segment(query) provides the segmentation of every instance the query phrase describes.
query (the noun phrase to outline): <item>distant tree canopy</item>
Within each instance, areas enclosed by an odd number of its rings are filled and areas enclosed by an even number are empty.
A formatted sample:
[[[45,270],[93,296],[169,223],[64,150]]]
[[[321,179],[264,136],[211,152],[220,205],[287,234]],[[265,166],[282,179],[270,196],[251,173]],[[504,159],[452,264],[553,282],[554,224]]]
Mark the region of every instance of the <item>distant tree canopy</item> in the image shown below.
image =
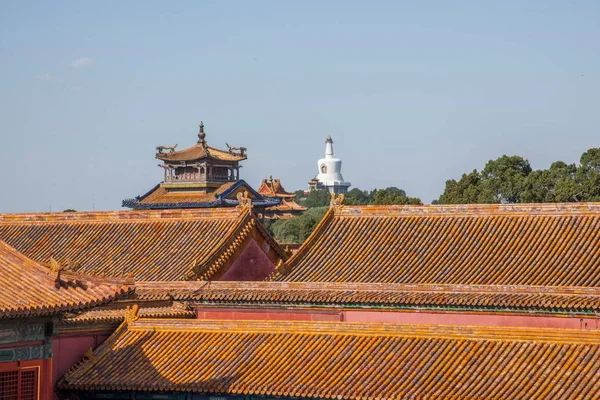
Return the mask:
[[[63,210],[63,212],[76,212],[76,210],[74,209],[67,209]]]
[[[277,240],[282,243],[302,243],[310,234],[323,217],[327,211],[329,207],[315,207],[309,209],[303,214],[293,218],[276,221],[270,225],[270,229]]]
[[[416,204],[423,204],[419,198],[408,197],[405,191],[396,187],[389,187],[385,189],[375,189],[371,191],[365,191],[355,188],[345,194],[345,204],[350,205],[393,205]],[[304,197],[303,193],[300,197],[297,192],[298,203],[310,208],[329,206],[331,195],[327,191],[321,190],[315,190]]]
[[[495,160],[490,160],[480,172],[476,170],[462,176],[459,180],[447,180],[445,190],[433,204],[504,203],[568,202],[595,201],[600,201],[600,148],[593,148],[582,154],[579,165],[565,163],[561,161],[554,162],[548,170],[532,170],[528,160],[518,156],[503,156]]]

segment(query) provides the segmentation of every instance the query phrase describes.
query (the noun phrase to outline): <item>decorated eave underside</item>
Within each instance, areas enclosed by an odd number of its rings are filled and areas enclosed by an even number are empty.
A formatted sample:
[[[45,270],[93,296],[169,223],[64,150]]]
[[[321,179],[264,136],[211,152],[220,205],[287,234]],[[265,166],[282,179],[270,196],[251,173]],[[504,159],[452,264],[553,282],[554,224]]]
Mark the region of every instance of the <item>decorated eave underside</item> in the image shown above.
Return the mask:
[[[600,336],[596,332],[538,328],[460,327],[433,325],[413,325],[307,322],[212,321],[138,318],[130,315],[111,337],[64,376],[57,386],[69,392],[91,391],[190,392],[208,394],[248,396],[279,396],[289,398],[335,398],[339,399],[394,398],[401,399],[432,398],[523,399],[527,398],[594,399],[600,397]]]
[[[61,265],[67,265],[76,272],[115,277],[129,276],[138,280],[169,280],[210,279],[217,278],[229,264],[231,257],[255,229],[269,242],[271,247],[285,259],[285,252],[263,229],[248,206],[233,208],[144,211],[55,213],[31,214],[0,214],[0,238],[27,256],[39,262],[47,262],[52,255]]]
[[[235,197],[235,193],[241,190],[247,191],[254,207],[266,207],[277,206],[281,203],[279,198],[271,198],[263,196],[250,187],[243,179],[238,181],[225,183],[216,190],[208,193],[201,191],[171,191],[165,188],[160,184],[157,185],[144,195],[131,199],[123,200],[122,205],[124,207],[141,210],[160,209],[212,208],[227,207],[235,207],[239,205],[239,200]]]
[[[409,284],[564,286],[600,287],[600,203],[580,203],[574,204],[415,206],[333,206],[303,245],[272,277],[274,281],[404,283]]]
[[[109,279],[77,274],[66,270],[53,259],[48,265],[41,264],[23,255],[7,244],[0,240],[0,319],[7,318],[17,318],[41,316],[78,311],[104,304],[121,297],[125,297],[133,293],[133,283],[124,279]]]
[[[259,307],[268,306],[310,308],[346,308],[402,310],[436,310],[564,314],[578,314],[595,315],[600,313],[600,288],[487,285],[430,285],[361,283],[295,282],[196,282],[136,282],[135,301],[144,302],[169,299],[201,305],[227,306],[236,307],[244,306]]]

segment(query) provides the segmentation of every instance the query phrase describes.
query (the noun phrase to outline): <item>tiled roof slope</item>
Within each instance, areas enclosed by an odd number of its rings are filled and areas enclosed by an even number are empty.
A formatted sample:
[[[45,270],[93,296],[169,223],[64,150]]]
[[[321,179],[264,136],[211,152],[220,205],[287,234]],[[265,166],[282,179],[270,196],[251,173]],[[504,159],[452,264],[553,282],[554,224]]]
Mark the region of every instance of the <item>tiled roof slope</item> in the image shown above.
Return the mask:
[[[600,203],[574,204],[416,206],[333,206],[307,241],[279,271],[273,280],[288,281],[371,282],[385,282],[423,284],[466,284],[568,286],[600,286]]]
[[[600,397],[600,334],[591,332],[552,329],[467,327],[340,323],[262,322],[139,319],[130,325],[124,324],[96,350],[94,355],[67,373],[58,388],[76,390],[190,391],[196,393],[349,399],[378,398],[414,399],[418,398],[539,399],[594,399]]]
[[[28,258],[0,240],[0,319],[5,318],[29,317],[54,314],[63,312],[80,310],[103,304],[133,292],[133,285],[128,283],[124,280],[99,278],[80,275],[65,271],[55,271]]]
[[[45,262],[52,256],[62,264],[70,263],[74,271],[111,276],[131,275],[137,280],[176,280],[193,279],[201,274],[206,280],[211,277],[206,271],[219,272],[213,264],[227,259],[240,242],[240,234],[247,234],[257,223],[250,209],[220,208],[216,209],[202,209],[106,212],[55,213],[31,214],[0,214],[0,240],[4,240],[34,260]]]
[[[140,198],[139,202],[143,204],[164,203],[187,203],[191,202],[210,203],[217,201],[220,194],[233,186],[237,182],[230,182],[222,184],[216,191],[207,193],[204,191],[195,191],[189,190],[185,191],[181,190],[177,191],[172,190],[168,190],[164,187],[160,185],[156,187],[149,193]]]
[[[423,285],[359,283],[251,282],[207,282],[195,281],[193,282],[137,282],[135,298],[142,300],[167,299],[171,298],[181,301],[192,301],[204,304],[233,305],[249,305],[256,306],[269,304],[287,306],[311,306],[410,309],[431,309],[501,311],[563,313],[600,313],[600,288],[511,286],[491,285]]]

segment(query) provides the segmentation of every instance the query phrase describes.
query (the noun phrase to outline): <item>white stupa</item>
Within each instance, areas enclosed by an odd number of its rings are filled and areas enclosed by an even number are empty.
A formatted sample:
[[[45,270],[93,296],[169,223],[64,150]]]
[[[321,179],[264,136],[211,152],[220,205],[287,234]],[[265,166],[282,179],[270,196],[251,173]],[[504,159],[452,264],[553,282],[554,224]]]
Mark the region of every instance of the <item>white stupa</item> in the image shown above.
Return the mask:
[[[341,193],[346,193],[351,185],[351,182],[345,182],[341,173],[342,160],[334,157],[333,146],[333,141],[330,135],[326,140],[325,158],[319,159],[318,162],[318,175],[309,182],[309,191],[314,190],[326,190],[332,193],[340,194]]]

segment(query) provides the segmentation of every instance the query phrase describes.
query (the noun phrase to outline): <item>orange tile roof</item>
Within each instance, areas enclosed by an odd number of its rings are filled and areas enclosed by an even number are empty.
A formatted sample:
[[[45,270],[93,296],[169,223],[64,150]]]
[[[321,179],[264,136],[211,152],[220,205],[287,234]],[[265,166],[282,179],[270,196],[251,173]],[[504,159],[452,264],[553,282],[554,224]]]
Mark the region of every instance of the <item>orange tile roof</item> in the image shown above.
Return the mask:
[[[159,153],[156,154],[156,158],[165,161],[190,161],[205,158],[210,158],[223,161],[239,161],[247,159],[247,156],[233,153],[207,146],[206,150],[201,144],[197,144],[188,148],[173,152]]]
[[[600,334],[593,331],[530,328],[470,327],[344,323],[170,320],[132,319],[130,324],[125,323],[89,357],[67,373],[57,386],[62,389],[78,390],[185,391],[209,394],[251,395],[341,399],[386,398],[411,399],[417,398],[522,399],[528,398],[563,399],[594,399],[600,397]]]
[[[412,206],[333,206],[301,248],[280,269],[274,280],[285,281],[386,282],[420,284],[469,284],[563,286],[600,286],[600,203],[578,203],[570,204]]]
[[[265,179],[262,180],[259,189],[257,190],[260,194],[271,197],[292,198],[296,197],[296,195],[292,193],[287,192],[283,187],[279,179],[274,179],[270,178],[269,180]]]
[[[294,199],[282,199],[281,203],[278,205],[268,207],[264,210],[269,211],[305,211],[309,208],[300,205],[296,203]]]
[[[34,261],[20,253],[12,247],[0,240],[0,318],[29,317],[54,314],[63,312],[80,310],[106,303],[120,297],[133,293],[133,285],[122,279],[107,279],[75,274],[69,271],[59,270],[58,265],[54,264],[52,268]]]
[[[119,324],[124,320],[125,308],[133,305],[134,300],[127,300],[125,301],[116,301],[104,306],[96,307],[88,311],[65,317],[60,320],[61,325],[96,324],[100,323]],[[187,307],[187,303],[181,302],[163,301],[143,301],[135,300],[135,303],[139,304],[139,316],[146,318],[195,318],[195,313]]]
[[[143,204],[166,203],[181,203],[192,202],[207,203],[217,201],[217,195],[221,194],[237,182],[230,182],[222,184],[219,188],[212,192],[206,193],[206,191],[192,190],[169,190],[162,186],[159,186],[147,195],[138,201]]]
[[[367,283],[287,282],[195,282],[136,282],[136,299],[146,300],[171,298],[181,301],[192,301],[205,304],[231,305],[235,307],[242,305],[251,305],[255,306],[268,304],[286,306],[314,306],[407,309],[436,309],[560,313],[600,313],[600,288],[512,286],[492,285],[422,285]]]
[[[220,208],[216,209],[187,209],[103,212],[18,214],[0,214],[0,238],[35,260],[45,262],[52,256],[61,263],[70,263],[75,271],[102,275],[114,276],[133,275],[134,279],[153,280],[180,280],[197,278],[211,279],[234,253],[241,242],[258,224],[251,210],[240,211],[236,208]],[[277,252],[285,253],[263,229],[259,232],[266,237]]]

